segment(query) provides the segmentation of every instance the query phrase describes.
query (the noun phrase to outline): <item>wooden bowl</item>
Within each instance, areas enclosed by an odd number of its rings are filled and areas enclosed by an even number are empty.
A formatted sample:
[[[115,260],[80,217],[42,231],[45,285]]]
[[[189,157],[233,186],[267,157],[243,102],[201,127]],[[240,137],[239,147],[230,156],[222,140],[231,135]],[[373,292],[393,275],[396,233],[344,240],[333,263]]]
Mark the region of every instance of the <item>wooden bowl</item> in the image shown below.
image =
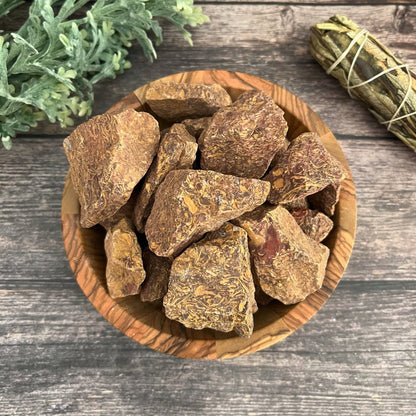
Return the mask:
[[[334,229],[325,242],[331,251],[322,288],[298,304],[287,306],[274,302],[266,306],[261,306],[254,319],[255,323],[253,335],[248,339],[240,338],[234,333],[222,333],[208,329],[202,330],[192,330],[166,318],[162,312],[160,306],[141,302],[137,295],[118,300],[112,299],[108,294],[105,282],[106,259],[103,245],[104,231],[98,226],[88,229],[81,228],[79,222],[79,204],[69,176],[67,176],[63,194],[62,207],[62,224],[64,244],[69,262],[79,285],[89,300],[108,321],[125,334],[136,341],[153,349],[180,357],[214,359],[233,357],[251,353],[269,346],[283,339],[307,322],[324,304],[334,290],[342,276],[352,252],[356,226],[356,202],[354,185],[346,159],[336,139],[324,122],[300,99],[278,86],[257,77],[241,73],[215,70],[189,72],[172,75],[163,79],[182,82],[206,84],[218,83],[223,86],[235,100],[243,91],[255,88],[267,92],[284,111],[289,126],[288,139],[293,138],[303,132],[314,131],[319,134],[326,148],[346,167],[350,175],[342,183],[340,199],[334,217]],[[126,96],[108,111],[117,111],[128,108],[141,109],[147,84]]]

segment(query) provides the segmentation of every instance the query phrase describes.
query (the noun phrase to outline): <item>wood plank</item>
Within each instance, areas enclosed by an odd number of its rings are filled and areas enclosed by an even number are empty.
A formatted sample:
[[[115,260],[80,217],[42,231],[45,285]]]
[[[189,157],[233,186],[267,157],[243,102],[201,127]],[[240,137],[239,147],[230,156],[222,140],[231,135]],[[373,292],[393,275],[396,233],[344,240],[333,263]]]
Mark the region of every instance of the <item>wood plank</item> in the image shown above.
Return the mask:
[[[0,291],[0,301],[5,310],[0,327],[0,371],[4,376],[0,381],[0,414],[22,414],[26,416],[44,414],[131,414],[140,408],[140,415],[195,415],[200,412],[207,416],[237,414],[272,415],[279,413],[293,415],[311,412],[323,415],[349,415],[353,412],[363,415],[387,415],[412,414],[415,404],[414,392],[415,384],[414,372],[416,331],[409,317],[416,314],[416,291],[414,286],[392,282],[342,283],[324,308],[307,324],[284,341],[256,354],[231,360],[210,362],[175,359],[143,347],[118,332],[99,315],[75,286],[62,290],[56,289]]]
[[[146,62],[138,47],[131,48],[130,56],[134,67],[115,80],[105,80],[95,87],[96,99],[94,114],[102,113],[122,97],[139,86],[160,77],[188,70],[218,68],[244,72],[265,78],[285,88],[303,100],[318,113],[335,133],[365,136],[389,136],[384,127],[379,125],[371,115],[356,101],[352,100],[335,79],[327,75],[313,59],[308,50],[309,27],[337,13],[346,14],[368,29],[410,65],[416,67],[415,39],[413,30],[416,26],[416,6],[380,6],[361,5],[353,7],[344,5],[300,5],[248,4],[204,4],[204,10],[211,18],[211,23],[191,29],[195,47],[188,46],[179,33],[171,26],[164,24],[164,42],[158,49],[158,59],[153,65]],[[41,124],[39,128],[32,130],[33,134],[45,134],[68,133],[71,129],[63,130],[57,125]]]
[[[353,253],[347,271],[348,277],[363,280],[380,279],[412,279],[414,275],[414,264],[416,264],[416,255],[405,247],[415,247],[416,241],[416,191],[412,177],[416,164],[416,154],[406,147],[403,143],[388,139],[371,141],[358,138],[339,138],[351,169],[356,188],[357,197],[358,215],[357,231]]]
[[[325,416],[358,414],[362,416],[385,416],[414,415],[414,381],[408,376],[414,368],[414,357],[408,352],[383,352],[373,351],[362,353],[349,352],[340,354],[265,353],[255,358],[251,357],[237,359],[233,362],[217,362],[207,365],[200,361],[185,362],[168,359],[157,359],[153,356],[140,358],[133,352],[116,345],[110,346],[103,351],[95,346],[78,346],[78,355],[65,356],[69,346],[63,345],[52,358],[49,354],[56,352],[50,349],[37,355],[35,364],[27,366],[33,347],[23,346],[17,352],[26,357],[9,375],[19,381],[6,387],[0,401],[3,415],[13,415],[36,416],[49,414],[75,416],[87,414],[102,415],[112,414],[150,416],[156,415],[173,416],[181,415],[228,416],[232,414],[262,416],[313,414]],[[16,360],[20,357],[14,353],[9,359]]]
[[[416,329],[411,318],[416,312],[416,286],[410,282],[373,280],[365,282],[342,281],[333,295],[319,312],[306,324],[283,341],[268,348],[266,351],[324,353],[352,351],[364,352],[374,349],[378,351],[413,351],[416,340]],[[34,343],[38,346],[80,344],[102,345],[103,348],[119,341],[122,348],[137,349],[141,356],[163,357],[164,355],[144,347],[123,335],[99,314],[80,290],[73,278],[71,283],[62,288],[45,282],[34,289],[30,286],[21,285],[18,289],[0,290],[0,297],[2,308],[2,325],[0,325],[0,347],[9,354],[14,347]]]
[[[63,247],[60,226],[60,210],[62,191],[68,165],[61,144],[62,138],[17,139],[11,152],[0,151],[1,172],[0,177],[0,246],[2,257],[0,288],[9,289],[21,287],[21,282],[30,282],[31,287],[42,286],[45,280],[54,285],[68,285],[73,277],[68,267]],[[340,142],[351,168],[356,187],[358,208],[358,225],[354,250],[344,278],[352,280],[409,280],[413,278],[416,261],[416,252],[407,248],[416,246],[416,215],[416,194],[413,175],[416,158],[416,154],[396,139],[379,140],[340,136]]]

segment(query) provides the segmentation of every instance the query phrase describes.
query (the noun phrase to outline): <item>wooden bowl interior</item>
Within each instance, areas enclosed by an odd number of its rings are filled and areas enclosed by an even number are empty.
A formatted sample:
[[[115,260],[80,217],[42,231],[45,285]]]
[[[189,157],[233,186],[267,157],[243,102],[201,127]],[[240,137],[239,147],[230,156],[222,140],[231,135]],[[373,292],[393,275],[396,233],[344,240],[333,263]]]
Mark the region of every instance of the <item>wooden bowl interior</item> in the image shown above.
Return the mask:
[[[113,301],[108,295],[105,280],[106,259],[104,249],[104,228],[97,226],[86,230],[79,226],[79,205],[68,174],[62,204],[62,221],[65,246],[70,264],[83,291],[102,315],[123,332],[137,341],[157,350],[179,356],[191,358],[222,358],[246,354],[268,346],[282,339],[308,321],[324,303],[335,288],[342,275],[351,253],[355,234],[356,212],[354,189],[351,176],[343,183],[340,200],[334,218],[335,227],[324,243],[331,249],[325,280],[322,288],[298,304],[287,306],[275,301],[268,305],[259,307],[259,311],[254,316],[254,334],[248,339],[239,338],[235,333],[223,333],[209,329],[201,330],[194,330],[186,328],[177,322],[167,319],[163,313],[161,303],[142,303],[137,295]],[[292,139],[301,133],[308,131],[317,131],[328,150],[343,163],[349,171],[347,162],[335,138],[321,119],[296,97],[276,85],[252,76],[224,71],[197,71],[166,77],[177,81],[209,84],[216,82],[222,85],[234,100],[244,91],[255,88],[261,89],[273,96],[276,102],[285,112],[285,117],[289,125],[288,140]],[[109,112],[119,111],[126,108],[149,111],[143,105],[143,97],[147,86],[143,86],[127,96],[111,108]]]

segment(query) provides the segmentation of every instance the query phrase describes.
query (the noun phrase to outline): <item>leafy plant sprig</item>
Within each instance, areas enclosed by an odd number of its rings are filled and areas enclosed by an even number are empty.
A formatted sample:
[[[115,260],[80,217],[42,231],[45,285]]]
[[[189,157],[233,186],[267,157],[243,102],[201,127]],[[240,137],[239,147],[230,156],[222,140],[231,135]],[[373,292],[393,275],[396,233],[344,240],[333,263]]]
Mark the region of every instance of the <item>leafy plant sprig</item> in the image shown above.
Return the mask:
[[[47,119],[51,122],[59,122],[62,127],[73,126],[72,115],[81,116],[90,115],[93,101],[93,85],[105,78],[114,78],[132,65],[127,59],[127,49],[135,40],[140,44],[147,59],[151,61],[156,57],[156,51],[149,35],[154,34],[156,46],[162,42],[162,30],[157,18],[165,18],[175,25],[181,32],[187,41],[192,44],[190,33],[185,29],[185,25],[194,26],[208,21],[208,17],[202,13],[201,8],[193,6],[193,0],[97,0],[92,3],[88,0],[34,0],[29,10],[29,17],[18,32],[0,36],[0,136],[4,147],[11,148],[11,138],[15,136],[17,131],[27,131],[41,120]],[[5,14],[23,2],[19,0],[7,2],[0,0],[0,13]],[[76,17],[73,13],[78,12],[89,3],[92,4],[83,17]]]

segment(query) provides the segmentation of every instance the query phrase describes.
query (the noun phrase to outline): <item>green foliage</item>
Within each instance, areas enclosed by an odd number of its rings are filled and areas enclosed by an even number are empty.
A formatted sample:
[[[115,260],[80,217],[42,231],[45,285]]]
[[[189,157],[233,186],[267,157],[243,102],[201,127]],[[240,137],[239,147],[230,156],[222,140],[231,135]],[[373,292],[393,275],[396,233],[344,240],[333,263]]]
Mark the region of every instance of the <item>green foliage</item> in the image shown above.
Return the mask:
[[[25,0],[0,0],[0,17],[1,17],[7,14],[12,10],[25,2]]]
[[[0,36],[0,136],[5,147],[10,148],[11,144],[10,137],[15,137],[17,131],[27,131],[40,120],[47,119],[51,122],[59,122],[62,127],[74,125],[71,116],[90,116],[93,99],[92,86],[104,78],[114,78],[132,65],[127,59],[127,49],[135,40],[140,44],[147,59],[152,60],[157,56],[149,34],[153,34],[157,46],[162,40],[162,29],[159,24],[157,18],[167,19],[179,29],[187,41],[191,43],[190,33],[185,29],[185,25],[193,26],[209,21],[200,8],[193,7],[193,0],[97,0],[92,3],[87,0],[34,0],[29,10],[29,17],[18,32]],[[0,0],[0,14],[5,14],[22,2],[17,0],[9,2],[6,7],[4,0]],[[75,17],[74,13],[79,10],[88,3],[92,4],[83,17]]]

